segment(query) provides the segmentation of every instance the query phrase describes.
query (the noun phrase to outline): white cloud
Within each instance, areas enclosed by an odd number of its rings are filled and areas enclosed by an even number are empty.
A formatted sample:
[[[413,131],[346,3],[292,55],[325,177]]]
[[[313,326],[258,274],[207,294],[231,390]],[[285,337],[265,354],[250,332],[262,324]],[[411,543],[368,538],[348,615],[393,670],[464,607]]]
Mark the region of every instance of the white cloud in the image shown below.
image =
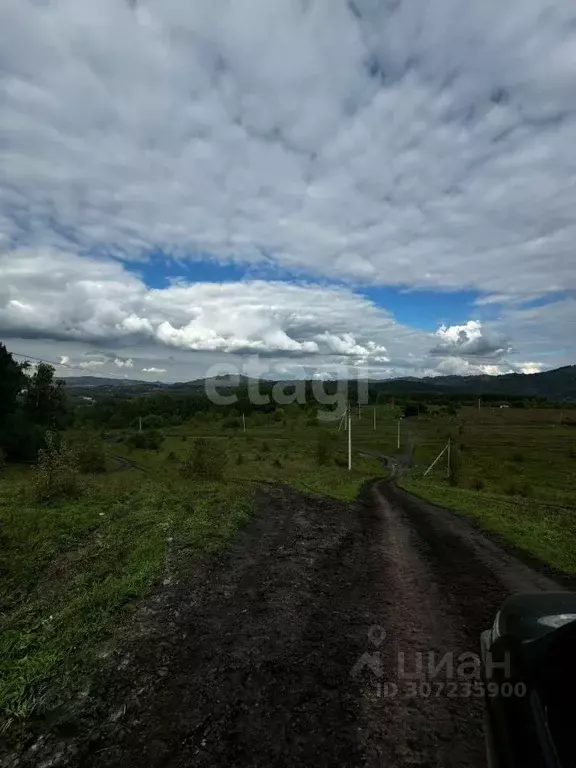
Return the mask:
[[[168,372],[166,371],[168,370],[161,368],[152,367],[148,368],[142,368],[142,371],[148,373],[155,373],[159,374]]]
[[[399,326],[387,312],[349,289],[258,280],[224,284],[206,283],[180,284],[161,289],[150,289],[115,262],[76,257],[70,254],[55,252],[41,254],[21,251],[16,253],[0,254],[0,273],[3,277],[6,297],[0,304],[0,330],[15,336],[31,334],[48,338],[89,342],[155,343],[161,346],[197,351],[289,356],[337,356],[341,358],[382,358],[390,339],[425,342],[427,335]],[[133,359],[114,356],[113,361],[117,367],[133,367]],[[27,306],[23,309],[12,299],[17,295]],[[43,280],[38,276],[49,272],[50,276]]]
[[[79,362],[74,366],[83,370],[94,370],[102,367],[105,364],[101,361],[97,361],[94,360],[90,361],[85,361]]]
[[[134,364],[132,359],[125,359],[115,358],[114,360],[114,364],[119,368],[133,368]]]
[[[574,71],[576,9],[570,0],[508,0],[377,3],[370,0],[271,3],[267,0],[158,0],[38,3],[4,0],[0,12],[3,35],[0,130],[1,142],[0,231],[6,248],[12,242],[106,252],[137,259],[156,248],[182,259],[199,254],[369,282],[428,287],[474,287],[492,295],[525,296],[576,288],[576,270],[573,256],[576,159],[573,149],[576,124]],[[128,333],[151,330],[137,313],[118,318],[101,307],[101,320]],[[186,345],[197,336],[174,325],[164,330],[169,343]],[[25,323],[26,306],[15,307]]]
[[[449,326],[443,325],[435,332],[439,340],[437,345],[431,350],[431,354],[444,356],[451,355],[463,358],[500,358],[503,354],[512,351],[503,339],[495,336],[486,335],[481,322],[477,320],[469,320],[466,324]]]

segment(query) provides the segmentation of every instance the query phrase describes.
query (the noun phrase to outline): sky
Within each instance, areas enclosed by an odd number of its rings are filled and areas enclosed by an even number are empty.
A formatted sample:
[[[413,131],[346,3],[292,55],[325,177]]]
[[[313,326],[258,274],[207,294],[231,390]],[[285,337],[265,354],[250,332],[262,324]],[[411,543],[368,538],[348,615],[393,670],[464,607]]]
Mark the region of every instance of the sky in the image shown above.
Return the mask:
[[[367,375],[372,378],[541,371],[576,363],[576,7],[571,0],[419,0],[98,0],[4,0],[0,5],[0,330],[0,340],[14,353],[55,362],[58,374],[180,381],[226,372],[284,378]]]

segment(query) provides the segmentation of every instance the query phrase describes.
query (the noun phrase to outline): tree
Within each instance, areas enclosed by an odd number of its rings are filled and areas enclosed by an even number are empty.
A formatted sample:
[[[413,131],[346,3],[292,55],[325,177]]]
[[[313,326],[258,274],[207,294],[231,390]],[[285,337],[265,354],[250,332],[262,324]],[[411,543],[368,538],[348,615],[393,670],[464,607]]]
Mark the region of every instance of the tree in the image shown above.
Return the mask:
[[[27,379],[25,372],[27,364],[20,364],[15,361],[4,345],[0,342],[0,425],[4,422],[5,418],[10,414],[14,413],[17,407],[18,396],[25,386]]]
[[[28,380],[24,401],[25,410],[33,422],[40,425],[57,429],[65,426],[66,416],[66,399],[62,382],[54,380],[55,369],[48,364],[40,363],[35,372]]]

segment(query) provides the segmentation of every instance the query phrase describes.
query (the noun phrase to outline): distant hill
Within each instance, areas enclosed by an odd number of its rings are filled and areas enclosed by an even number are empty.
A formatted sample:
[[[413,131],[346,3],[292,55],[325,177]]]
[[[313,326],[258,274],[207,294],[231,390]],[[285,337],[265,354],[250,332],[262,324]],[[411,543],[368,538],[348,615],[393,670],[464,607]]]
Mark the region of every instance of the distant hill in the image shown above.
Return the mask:
[[[370,381],[372,387],[379,392],[388,392],[392,395],[433,394],[468,394],[476,396],[491,395],[506,397],[534,397],[545,398],[552,401],[576,401],[576,366],[568,366],[558,369],[532,374],[508,374],[497,376],[484,375],[470,376],[445,376],[420,378],[412,377]],[[251,380],[246,376],[233,377],[227,376],[193,380],[188,382],[167,383],[88,376],[63,378],[67,389],[74,390],[94,389],[99,393],[121,390],[126,395],[130,392],[137,394],[152,391],[169,390],[181,393],[202,391],[209,382],[221,389],[245,388]],[[267,381],[268,386],[273,382]]]
[[[135,387],[146,387],[150,388],[168,386],[158,382],[147,382],[139,380],[89,376],[80,376],[76,377],[62,377],[60,380],[64,382],[66,388],[74,388],[103,387],[108,388],[112,387],[116,388]]]
[[[567,366],[559,369],[532,374],[513,373],[496,376],[485,375],[469,376],[450,376],[398,379],[375,383],[379,391],[401,394],[433,393],[444,394],[498,395],[514,397],[541,397],[554,401],[576,401],[576,366]]]

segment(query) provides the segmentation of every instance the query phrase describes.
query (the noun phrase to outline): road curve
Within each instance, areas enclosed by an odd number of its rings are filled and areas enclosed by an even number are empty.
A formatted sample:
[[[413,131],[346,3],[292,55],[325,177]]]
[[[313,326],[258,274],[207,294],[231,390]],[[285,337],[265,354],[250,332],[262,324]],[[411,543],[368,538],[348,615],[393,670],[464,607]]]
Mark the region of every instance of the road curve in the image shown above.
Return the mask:
[[[137,619],[143,630],[109,680],[100,682],[100,702],[93,705],[93,719],[85,718],[52,765],[127,766],[175,768],[306,766],[427,766],[449,768],[485,765],[481,699],[473,693],[474,659],[481,631],[491,623],[496,609],[510,592],[557,589],[557,585],[494,545],[460,517],[424,504],[384,482],[367,487],[355,506],[275,487],[262,491],[259,514],[225,556],[196,565],[186,582],[171,588],[144,606]]]

